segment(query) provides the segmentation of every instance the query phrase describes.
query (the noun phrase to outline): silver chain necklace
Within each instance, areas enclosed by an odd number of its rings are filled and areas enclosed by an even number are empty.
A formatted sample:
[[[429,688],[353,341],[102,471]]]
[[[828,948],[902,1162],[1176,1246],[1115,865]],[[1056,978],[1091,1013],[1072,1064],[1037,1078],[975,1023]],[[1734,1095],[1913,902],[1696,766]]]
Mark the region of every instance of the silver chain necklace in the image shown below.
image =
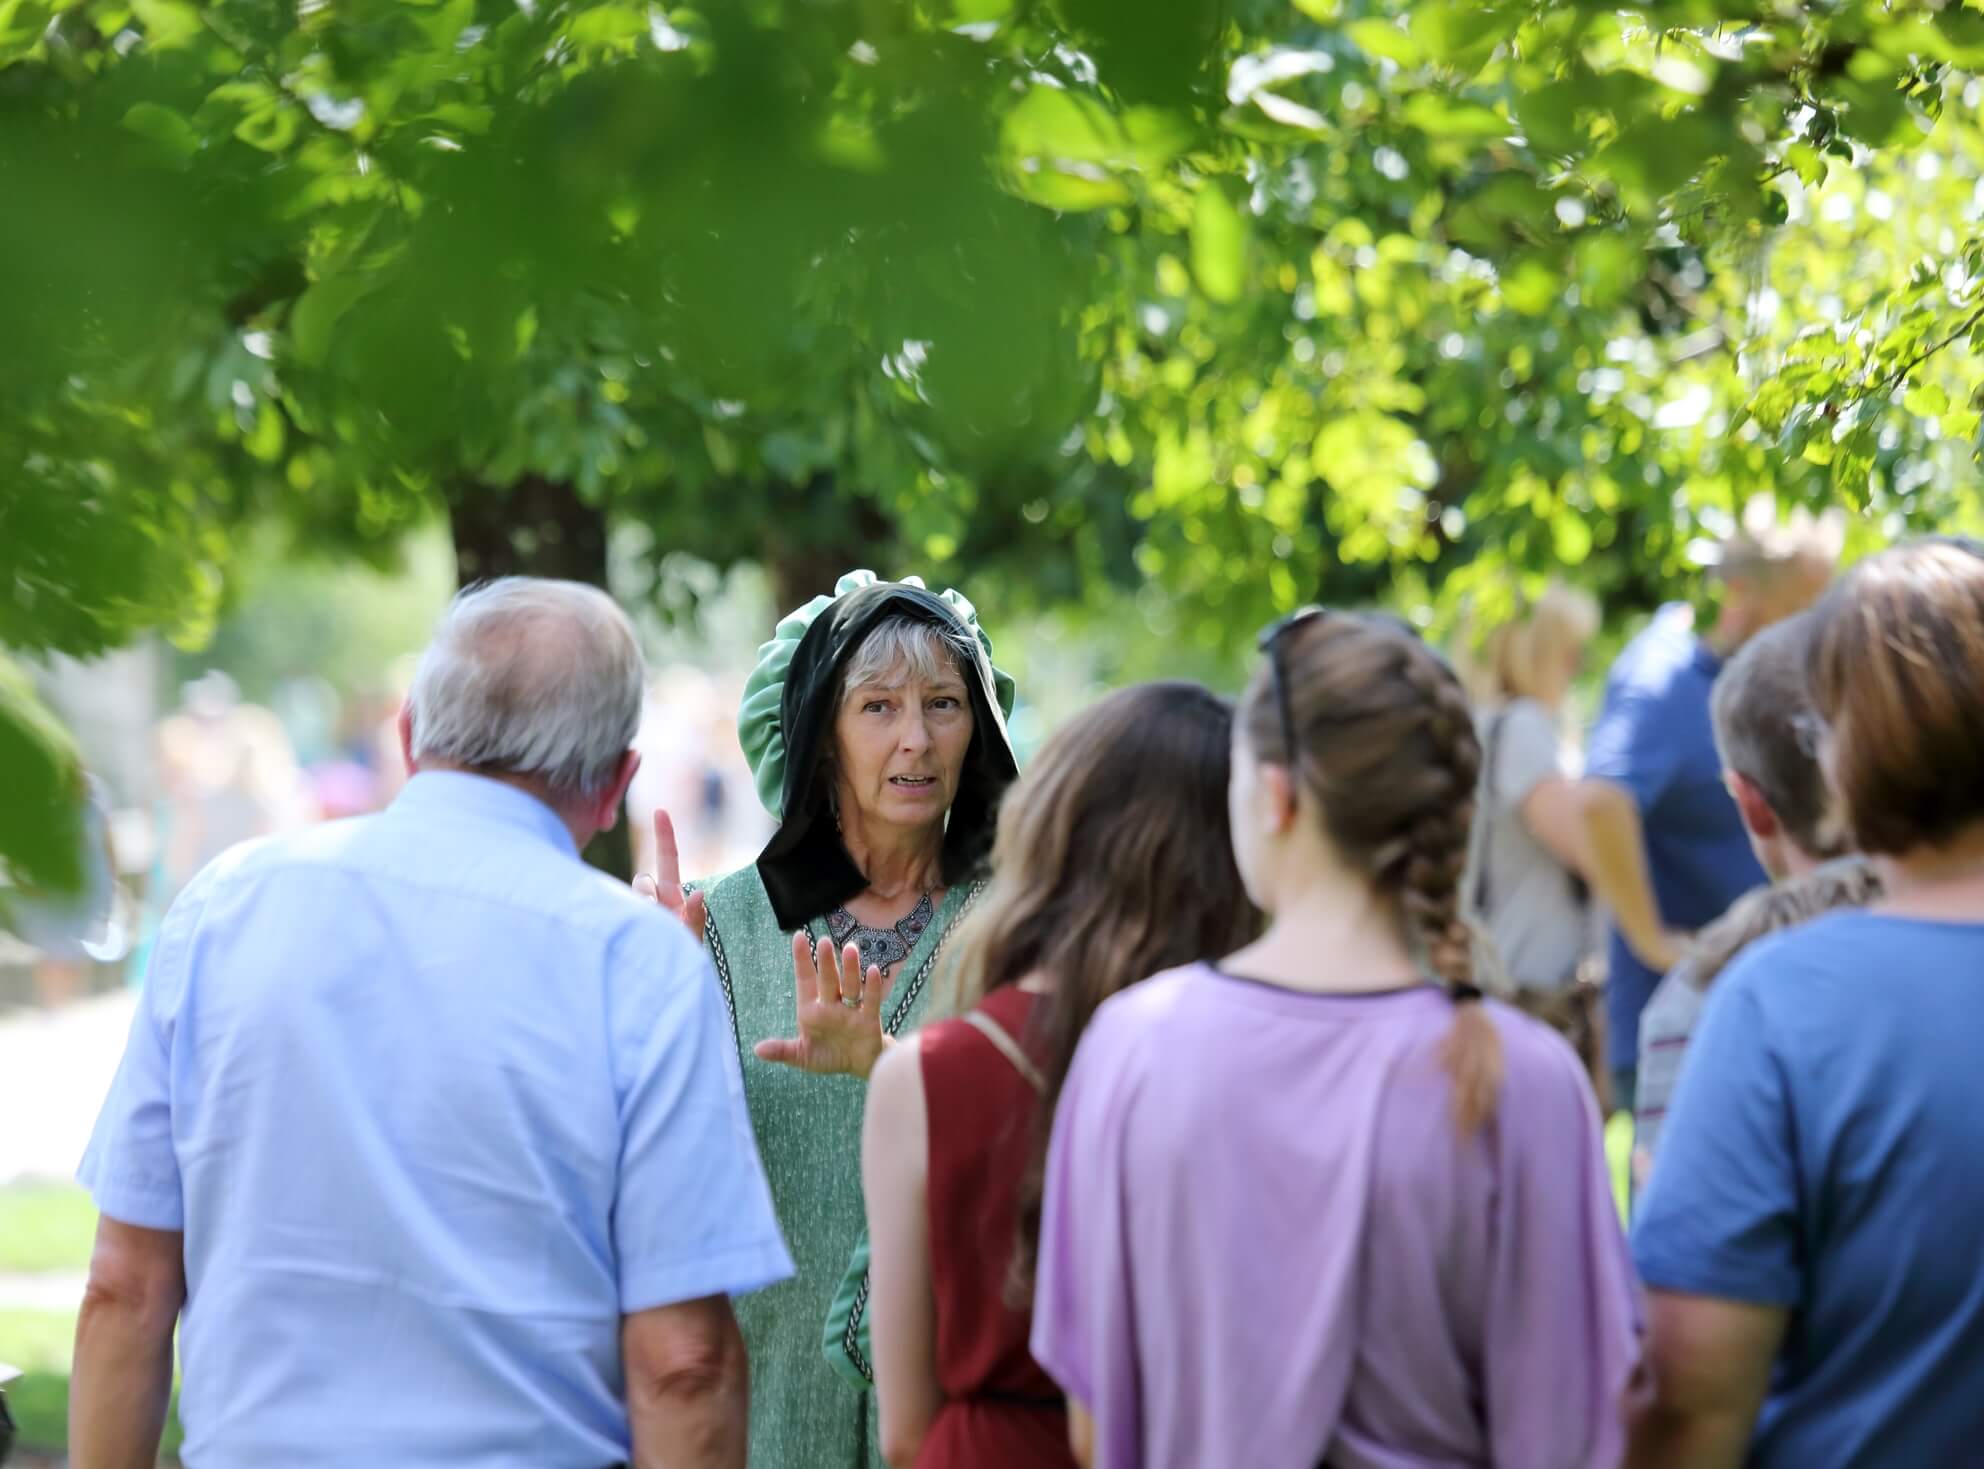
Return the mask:
[[[871,927],[863,924],[842,905],[827,915],[827,924],[836,948],[843,948],[852,941],[858,948],[863,972],[873,967],[886,972],[906,959],[931,924],[934,914],[932,892],[925,892],[909,914],[888,927]]]

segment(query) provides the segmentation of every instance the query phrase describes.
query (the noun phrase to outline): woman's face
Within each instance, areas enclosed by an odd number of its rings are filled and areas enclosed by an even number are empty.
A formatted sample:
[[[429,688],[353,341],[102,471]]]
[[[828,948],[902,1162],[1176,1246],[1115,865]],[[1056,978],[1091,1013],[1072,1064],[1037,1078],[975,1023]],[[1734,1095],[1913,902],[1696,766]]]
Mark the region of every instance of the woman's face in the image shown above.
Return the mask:
[[[1546,677],[1550,682],[1544,702],[1554,708],[1561,705],[1581,673],[1586,655],[1586,642],[1574,636],[1566,636],[1561,639],[1547,661]]]
[[[956,796],[963,764],[975,729],[967,685],[946,658],[943,673],[929,682],[904,669],[846,690],[835,718],[836,786],[844,825],[851,810],[865,821],[898,828],[940,827]]]

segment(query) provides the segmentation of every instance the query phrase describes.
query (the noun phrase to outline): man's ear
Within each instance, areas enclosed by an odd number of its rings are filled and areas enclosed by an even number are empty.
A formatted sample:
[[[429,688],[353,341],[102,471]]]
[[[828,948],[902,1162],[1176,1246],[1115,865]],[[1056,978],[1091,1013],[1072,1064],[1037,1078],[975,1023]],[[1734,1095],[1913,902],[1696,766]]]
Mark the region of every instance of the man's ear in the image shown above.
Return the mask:
[[[641,764],[641,756],[638,751],[628,750],[621,756],[609,785],[600,795],[600,804],[594,814],[594,823],[600,831],[611,831],[617,822],[623,809],[627,791]]]
[[[1767,841],[1776,839],[1781,833],[1781,823],[1760,789],[1750,779],[1735,771],[1729,769],[1725,774],[1725,784],[1736,803],[1745,827],[1757,839]]]
[[[409,777],[415,773],[415,764],[412,750],[413,728],[413,713],[410,700],[403,700],[395,720],[395,727],[406,772]]]

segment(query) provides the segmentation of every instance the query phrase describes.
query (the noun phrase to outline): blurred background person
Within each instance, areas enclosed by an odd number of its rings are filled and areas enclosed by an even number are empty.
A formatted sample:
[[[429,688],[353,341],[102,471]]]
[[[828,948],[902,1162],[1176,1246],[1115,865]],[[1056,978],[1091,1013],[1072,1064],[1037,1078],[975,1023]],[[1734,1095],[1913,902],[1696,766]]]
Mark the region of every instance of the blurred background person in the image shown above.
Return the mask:
[[[1809,696],[1804,666],[1815,616],[1807,611],[1760,632],[1732,659],[1715,684],[1711,716],[1726,781],[1758,860],[1774,886],[1750,892],[1700,935],[1680,964],[1662,980],[1642,1013],[1634,1143],[1635,1173],[1641,1180],[1654,1159],[1660,1130],[1710,983],[1751,941],[1837,906],[1863,906],[1879,893],[1879,877],[1865,861],[1842,861],[1851,846],[1828,791],[1818,755],[1824,729]]]
[[[1565,703],[1599,623],[1598,605],[1586,592],[1553,584],[1536,601],[1490,632],[1478,654],[1477,692],[1482,708],[1477,721],[1483,753],[1466,895],[1472,915],[1490,937],[1478,956],[1481,981],[1564,1034],[1590,1069],[1598,1066],[1598,991],[1580,978],[1593,946],[1587,882],[1588,865],[1575,760],[1564,731]],[[1636,906],[1651,908],[1650,892]]]
[[[882,1057],[870,1082],[861,1158],[872,1247],[874,1359],[883,1455],[894,1469],[997,1469],[1070,1464],[1063,1397],[1029,1352],[1031,1282],[1046,1148],[1055,1104],[1086,1023],[1109,996],[1159,971],[1234,951],[1257,927],[1233,860],[1226,809],[1233,709],[1197,683],[1163,682],[1118,691],[1074,718],[1047,743],[1001,806],[987,892],[960,930],[955,951],[964,1015],[931,1023]]]
[[[1854,844],[1879,868],[1887,896],[1865,911],[1833,913],[1753,945],[1717,980],[1689,1055],[1634,1230],[1635,1257],[1650,1293],[1650,1359],[1656,1399],[1634,1428],[1632,1469],[1863,1469],[1972,1463],[1984,1438],[1984,1339],[1984,1065],[1980,1065],[1979,976],[1984,973],[1984,595],[1984,557],[1977,547],[1931,539],[1864,560],[1820,608],[1806,670],[1814,706],[1826,727],[1822,761]]]
[[[304,825],[316,815],[294,747],[281,722],[265,708],[242,702],[233,679],[214,670],[185,687],[181,708],[162,722],[158,732],[159,771],[165,804],[163,847],[165,891],[156,896],[165,905],[209,862],[238,843]]]
[[[1711,921],[1765,877],[1722,776],[1709,714],[1711,689],[1726,660],[1759,631],[1813,604],[1831,579],[1840,551],[1841,522],[1799,514],[1780,525],[1768,500],[1752,504],[1742,528],[1710,553],[1722,605],[1708,633],[1696,632],[1694,610],[1680,602],[1663,607],[1619,656],[1608,677],[1602,711],[1588,742],[1585,775],[1579,790],[1591,885],[1613,915],[1606,976],[1607,1052],[1613,1107],[1633,1110],[1640,1013],[1658,981],[1679,959],[1689,932]]]
[[[635,744],[644,761],[629,794],[630,811],[667,810],[675,829],[681,871],[698,876],[731,870],[760,850],[776,828],[757,799],[750,769],[738,737],[735,715],[742,698],[742,679],[714,677],[691,665],[662,669],[651,687]],[[644,820],[631,824],[635,869],[652,872],[658,860],[651,823]]]

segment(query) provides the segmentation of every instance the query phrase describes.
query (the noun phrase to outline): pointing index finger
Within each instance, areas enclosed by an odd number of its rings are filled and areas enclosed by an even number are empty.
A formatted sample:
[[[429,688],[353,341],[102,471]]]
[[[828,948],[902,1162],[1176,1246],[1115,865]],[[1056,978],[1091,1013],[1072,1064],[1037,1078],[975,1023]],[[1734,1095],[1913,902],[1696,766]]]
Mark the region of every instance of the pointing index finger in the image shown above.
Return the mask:
[[[656,807],[652,817],[656,848],[656,871],[658,882],[678,891],[681,885],[678,843],[672,821],[665,809]]]

